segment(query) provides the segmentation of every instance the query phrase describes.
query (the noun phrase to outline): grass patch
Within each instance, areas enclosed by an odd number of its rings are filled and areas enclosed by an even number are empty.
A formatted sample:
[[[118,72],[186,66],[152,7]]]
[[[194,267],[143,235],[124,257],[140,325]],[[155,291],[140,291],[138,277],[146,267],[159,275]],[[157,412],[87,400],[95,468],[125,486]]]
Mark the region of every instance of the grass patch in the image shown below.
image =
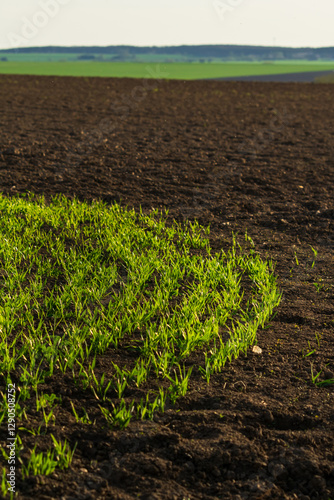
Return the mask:
[[[29,195],[9,198],[0,195],[0,370],[3,385],[14,383],[17,391],[16,416],[21,422],[20,435],[49,436],[51,449],[45,453],[32,449],[29,462],[23,465],[24,475],[51,473],[56,466],[69,467],[73,454],[67,443],[58,443],[51,432],[61,400],[54,394],[45,394],[46,381],[63,377],[80,391],[89,392],[94,396],[99,417],[107,428],[125,428],[133,418],[152,419],[155,412],[163,412],[167,404],[173,404],[186,393],[193,376],[209,381],[212,374],[221,371],[225,364],[256,343],[256,334],[259,327],[264,327],[280,300],[272,262],[262,260],[254,248],[252,240],[246,235],[247,252],[243,250],[234,237],[230,251],[213,254],[209,242],[209,227],[203,228],[196,222],[167,224],[166,215],[154,211],[148,215],[125,209],[116,204],[108,207],[101,202],[83,203],[59,195],[46,205],[44,198]],[[95,421],[84,408],[79,409],[72,403],[73,418],[78,422],[93,426]],[[40,417],[39,425],[30,419],[24,409],[34,405]],[[4,395],[0,410],[0,420],[4,420],[9,408]],[[100,357],[108,358],[105,370],[96,369]],[[117,362],[119,351],[127,361],[125,367]]]
[[[111,77],[150,78],[158,78],[157,66],[165,79],[181,79],[185,80],[217,78],[288,73],[315,71],[328,71],[334,68],[333,62],[320,62],[316,63],[288,61],[283,63],[277,62],[271,64],[260,62],[233,62],[211,63],[170,63],[158,64],[123,62],[69,62],[0,62],[0,74],[22,74],[60,76]]]

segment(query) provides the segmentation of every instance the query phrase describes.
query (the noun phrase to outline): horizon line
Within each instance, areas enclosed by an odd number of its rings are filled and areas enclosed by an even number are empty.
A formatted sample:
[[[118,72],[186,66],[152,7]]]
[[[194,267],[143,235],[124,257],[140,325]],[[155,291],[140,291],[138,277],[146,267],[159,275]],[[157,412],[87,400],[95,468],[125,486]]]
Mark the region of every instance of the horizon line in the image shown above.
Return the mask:
[[[323,49],[334,49],[334,45],[332,46],[321,46],[317,47],[307,46],[301,46],[297,47],[276,45],[263,45],[227,44],[188,44],[166,45],[139,45],[125,44],[103,45],[62,45],[58,44],[52,45],[46,44],[48,45],[34,45],[14,48],[12,47],[4,48],[0,48],[0,51],[18,51],[26,49],[56,48],[58,47],[63,48],[96,48],[122,47],[145,48],[169,48],[176,47],[174,48],[185,47],[234,47],[265,48],[278,50],[279,49],[291,49],[295,50],[302,49],[310,49],[314,50]]]

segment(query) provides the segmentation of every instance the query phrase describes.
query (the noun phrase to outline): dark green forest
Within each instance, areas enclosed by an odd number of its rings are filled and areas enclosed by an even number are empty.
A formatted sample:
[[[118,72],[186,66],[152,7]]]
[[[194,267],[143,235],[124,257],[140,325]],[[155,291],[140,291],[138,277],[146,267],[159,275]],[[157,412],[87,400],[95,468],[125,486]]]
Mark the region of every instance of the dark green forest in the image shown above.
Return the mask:
[[[191,45],[156,47],[141,47],[122,45],[104,47],[92,46],[87,47],[83,46],[64,47],[60,46],[34,47],[0,50],[0,57],[5,58],[15,54],[61,55],[65,60],[67,55],[72,58],[75,54],[78,60],[138,61],[154,60],[164,62],[213,62],[218,60],[225,61],[263,61],[306,60],[310,61],[325,60],[334,60],[334,47],[314,48],[300,48],[278,47],[226,45]]]

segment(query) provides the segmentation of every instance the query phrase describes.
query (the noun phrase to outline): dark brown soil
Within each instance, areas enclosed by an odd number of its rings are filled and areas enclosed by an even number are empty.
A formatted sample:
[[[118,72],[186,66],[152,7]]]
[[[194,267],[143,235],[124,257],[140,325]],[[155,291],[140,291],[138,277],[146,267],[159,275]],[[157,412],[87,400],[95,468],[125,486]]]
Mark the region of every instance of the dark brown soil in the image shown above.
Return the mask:
[[[262,355],[251,352],[228,365],[207,384],[198,376],[192,378],[187,395],[152,421],[133,421],[125,431],[112,431],[75,422],[70,404],[83,405],[94,418],[98,402],[89,394],[72,389],[70,378],[54,377],[46,388],[61,395],[62,403],[56,412],[56,422],[50,431],[57,437],[78,445],[71,468],[66,471],[22,481],[18,473],[19,498],[32,499],[210,499],[334,499],[334,385],[317,386],[312,382],[311,366],[316,374],[322,370],[317,382],[334,378],[334,130],[333,86],[306,84],[159,81],[120,79],[0,76],[0,190],[8,196],[29,191],[45,195],[47,201],[58,192],[88,200],[100,198],[109,203],[116,200],[130,207],[149,209],[168,207],[170,220],[198,219],[203,224],[211,224],[211,239],[214,250],[230,244],[232,232],[239,232],[241,241],[247,229],[261,255],[277,262],[276,271],[283,299],[268,329],[259,332],[258,342]],[[40,448],[51,443],[49,435],[36,437],[25,435],[23,455],[37,443]],[[101,372],[108,361],[107,357],[101,360]],[[314,256],[311,246],[319,252],[313,266]]]

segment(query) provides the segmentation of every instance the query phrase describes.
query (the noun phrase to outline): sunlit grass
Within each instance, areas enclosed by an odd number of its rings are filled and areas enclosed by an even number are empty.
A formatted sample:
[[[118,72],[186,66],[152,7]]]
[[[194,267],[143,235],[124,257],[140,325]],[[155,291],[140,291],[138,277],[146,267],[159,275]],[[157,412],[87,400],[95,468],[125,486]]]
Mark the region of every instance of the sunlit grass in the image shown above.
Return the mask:
[[[260,62],[233,62],[211,63],[148,63],[116,62],[78,62],[74,61],[64,62],[19,62],[9,61],[0,63],[0,74],[21,74],[63,76],[110,77],[147,78],[180,79],[185,80],[260,75],[320,71],[329,71],[334,69],[334,62],[321,62],[289,61],[268,63]]]
[[[48,434],[56,418],[56,410],[62,399],[54,394],[45,394],[40,388],[47,378],[69,375],[79,390],[92,392],[96,400],[96,406],[107,427],[124,429],[132,419],[152,419],[155,412],[163,412],[167,403],[173,404],[187,392],[192,376],[196,373],[208,382],[213,374],[221,371],[225,364],[257,342],[257,329],[265,325],[280,301],[272,263],[261,259],[249,237],[245,237],[246,252],[233,237],[229,251],[212,252],[209,241],[209,228],[201,227],[196,221],[185,224],[167,223],[166,215],[154,211],[148,215],[125,209],[116,204],[108,207],[101,202],[83,203],[57,195],[49,205],[43,199],[30,195],[20,198],[0,197],[0,369],[3,384],[16,383],[17,392],[16,417],[27,421],[20,429],[20,434]],[[69,457],[61,463],[68,467],[72,456],[67,444],[58,449],[53,438],[53,448],[46,454],[32,449],[30,462],[24,465],[24,474],[49,473],[60,463],[56,453]],[[84,408],[78,408],[72,403],[73,416],[77,422],[94,425],[94,421]],[[38,427],[29,421],[23,407],[33,402],[42,420]],[[131,356],[127,366],[119,366],[112,355],[120,349]],[[95,367],[99,356],[109,356],[108,370],[102,372]],[[0,420],[4,418],[8,408],[5,396],[0,409]],[[193,354],[200,355],[201,362],[194,364],[191,360]],[[143,387],[147,387],[146,396],[142,397]]]

